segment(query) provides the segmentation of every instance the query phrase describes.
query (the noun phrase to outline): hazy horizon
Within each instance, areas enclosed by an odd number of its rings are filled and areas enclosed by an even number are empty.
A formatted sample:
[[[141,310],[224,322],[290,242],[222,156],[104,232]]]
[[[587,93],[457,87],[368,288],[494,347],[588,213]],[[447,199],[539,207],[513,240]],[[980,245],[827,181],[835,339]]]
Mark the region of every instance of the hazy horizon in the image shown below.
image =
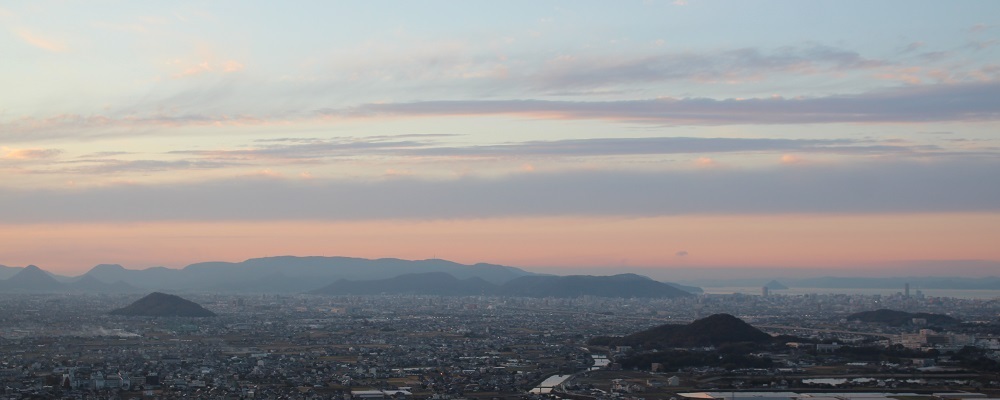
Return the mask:
[[[926,277],[1000,277],[1000,263],[982,260],[916,260],[875,265],[861,265],[848,268],[821,268],[746,266],[713,266],[706,268],[678,266],[668,268],[652,266],[590,266],[586,267],[572,266],[521,266],[484,261],[464,263],[453,260],[444,260],[469,265],[481,263],[507,266],[538,274],[564,275],[611,275],[631,273],[647,276],[656,280],[683,283],[706,284],[714,281],[723,282],[794,279],[829,277],[885,278]],[[68,277],[82,276],[98,265],[118,265],[128,270],[142,270],[152,268],[166,268],[180,270],[192,264],[217,262],[238,263],[248,260],[202,260],[191,264],[173,266],[165,265],[133,266],[110,262],[77,268],[60,270],[36,264],[10,265],[0,262],[0,266],[19,268],[34,265],[48,272]],[[369,259],[364,257],[338,256],[283,255],[273,257],[340,257]]]
[[[562,273],[649,271],[645,275],[734,276],[758,268],[791,276],[837,273],[904,276],[940,273],[980,277],[1000,261],[1000,28],[990,16],[1000,15],[1000,2],[911,2],[649,0],[629,2],[304,2],[291,6],[266,2],[216,3],[190,2],[107,4],[44,2],[0,4],[0,85],[7,94],[0,102],[0,262],[69,274],[109,261],[134,268],[293,254],[486,262]]]

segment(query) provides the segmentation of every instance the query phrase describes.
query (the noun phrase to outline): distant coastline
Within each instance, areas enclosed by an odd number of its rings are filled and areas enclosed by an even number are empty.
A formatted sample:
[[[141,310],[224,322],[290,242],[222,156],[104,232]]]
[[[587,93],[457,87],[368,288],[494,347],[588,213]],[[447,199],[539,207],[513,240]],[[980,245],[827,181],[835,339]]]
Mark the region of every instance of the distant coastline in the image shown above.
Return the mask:
[[[786,290],[771,290],[771,294],[791,295],[816,294],[843,294],[880,295],[885,296],[903,292],[902,288],[821,288],[793,287]],[[915,294],[916,290],[920,290],[925,297],[949,297],[969,299],[989,299],[1000,298],[1000,291],[987,289],[931,289],[911,288],[911,295]],[[741,293],[755,295],[761,295],[761,286],[721,286],[717,287],[701,286],[705,294],[728,294]]]

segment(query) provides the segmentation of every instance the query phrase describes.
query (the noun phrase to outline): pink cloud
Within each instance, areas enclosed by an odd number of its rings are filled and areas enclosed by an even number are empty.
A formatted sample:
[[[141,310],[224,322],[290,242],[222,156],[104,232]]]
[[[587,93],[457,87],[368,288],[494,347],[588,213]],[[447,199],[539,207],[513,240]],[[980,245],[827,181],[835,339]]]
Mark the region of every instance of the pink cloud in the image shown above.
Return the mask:
[[[403,169],[389,168],[385,170],[384,175],[388,177],[410,176],[414,173],[408,169]]]
[[[993,28],[993,26],[980,23],[975,25],[970,28],[970,32],[975,33],[979,33],[984,32],[992,28]]]
[[[713,159],[708,157],[701,157],[695,160],[695,164],[700,167],[715,167],[719,166],[719,163]]]
[[[176,79],[197,76],[209,73],[216,73],[227,74],[242,71],[246,65],[234,60],[229,60],[224,62],[201,61],[195,64],[185,66],[178,72],[170,76]],[[180,60],[173,64],[181,65]]]
[[[15,29],[13,32],[25,42],[35,47],[52,52],[63,52],[67,50],[67,46],[63,42],[41,36],[33,32],[23,29]]]
[[[251,177],[274,178],[283,178],[283,176],[280,172],[274,171],[269,168],[264,168],[266,169],[258,170],[246,175]]]
[[[229,73],[241,71],[245,68],[244,64],[238,62],[233,60],[230,60],[223,63],[222,68],[223,73]]]
[[[208,62],[204,61],[194,65],[189,66],[185,68],[180,72],[173,75],[174,78],[179,78],[199,75],[208,72],[212,71],[212,66]]]
[[[22,149],[16,149],[5,147],[0,147],[2,151],[2,155],[0,158],[7,159],[21,160],[53,158],[62,153],[62,151],[58,149],[42,149],[38,148]]]
[[[803,159],[795,155],[790,154],[786,154],[781,156],[780,160],[782,164],[797,164],[803,162]]]

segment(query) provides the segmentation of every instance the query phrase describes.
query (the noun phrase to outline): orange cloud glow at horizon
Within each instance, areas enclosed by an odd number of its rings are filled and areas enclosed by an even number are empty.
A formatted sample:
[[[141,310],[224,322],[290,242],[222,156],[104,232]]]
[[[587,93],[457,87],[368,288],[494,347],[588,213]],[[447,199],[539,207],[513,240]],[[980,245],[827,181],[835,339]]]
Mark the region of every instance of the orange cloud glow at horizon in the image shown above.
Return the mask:
[[[689,267],[712,268],[721,267],[846,268],[908,260],[1000,260],[1000,251],[994,241],[1000,234],[1000,214],[990,213],[941,214],[843,215],[706,215],[641,218],[571,217],[507,218],[464,220],[331,222],[319,221],[235,222],[157,222],[122,224],[40,224],[0,225],[0,264],[15,266],[34,264],[53,272],[71,275],[80,274],[99,263],[119,263],[132,270],[160,265],[175,268],[202,261],[240,261],[250,258],[281,255],[419,259],[440,258],[465,263],[485,262],[521,267],[557,267],[569,275],[577,268],[611,267],[639,269]]]

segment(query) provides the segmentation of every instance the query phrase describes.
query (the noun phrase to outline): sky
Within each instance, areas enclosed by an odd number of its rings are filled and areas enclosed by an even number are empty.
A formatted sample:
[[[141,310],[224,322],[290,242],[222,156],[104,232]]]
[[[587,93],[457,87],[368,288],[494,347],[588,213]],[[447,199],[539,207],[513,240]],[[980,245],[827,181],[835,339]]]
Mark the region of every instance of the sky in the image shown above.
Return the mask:
[[[35,265],[56,273],[79,274],[100,263],[117,263],[132,269],[283,255],[421,259],[440,258],[465,263],[487,262],[561,274],[643,272],[660,277],[724,275],[763,268],[798,275],[997,275],[1000,248],[1000,1],[579,1],[259,2],[0,1],[0,265]]]

